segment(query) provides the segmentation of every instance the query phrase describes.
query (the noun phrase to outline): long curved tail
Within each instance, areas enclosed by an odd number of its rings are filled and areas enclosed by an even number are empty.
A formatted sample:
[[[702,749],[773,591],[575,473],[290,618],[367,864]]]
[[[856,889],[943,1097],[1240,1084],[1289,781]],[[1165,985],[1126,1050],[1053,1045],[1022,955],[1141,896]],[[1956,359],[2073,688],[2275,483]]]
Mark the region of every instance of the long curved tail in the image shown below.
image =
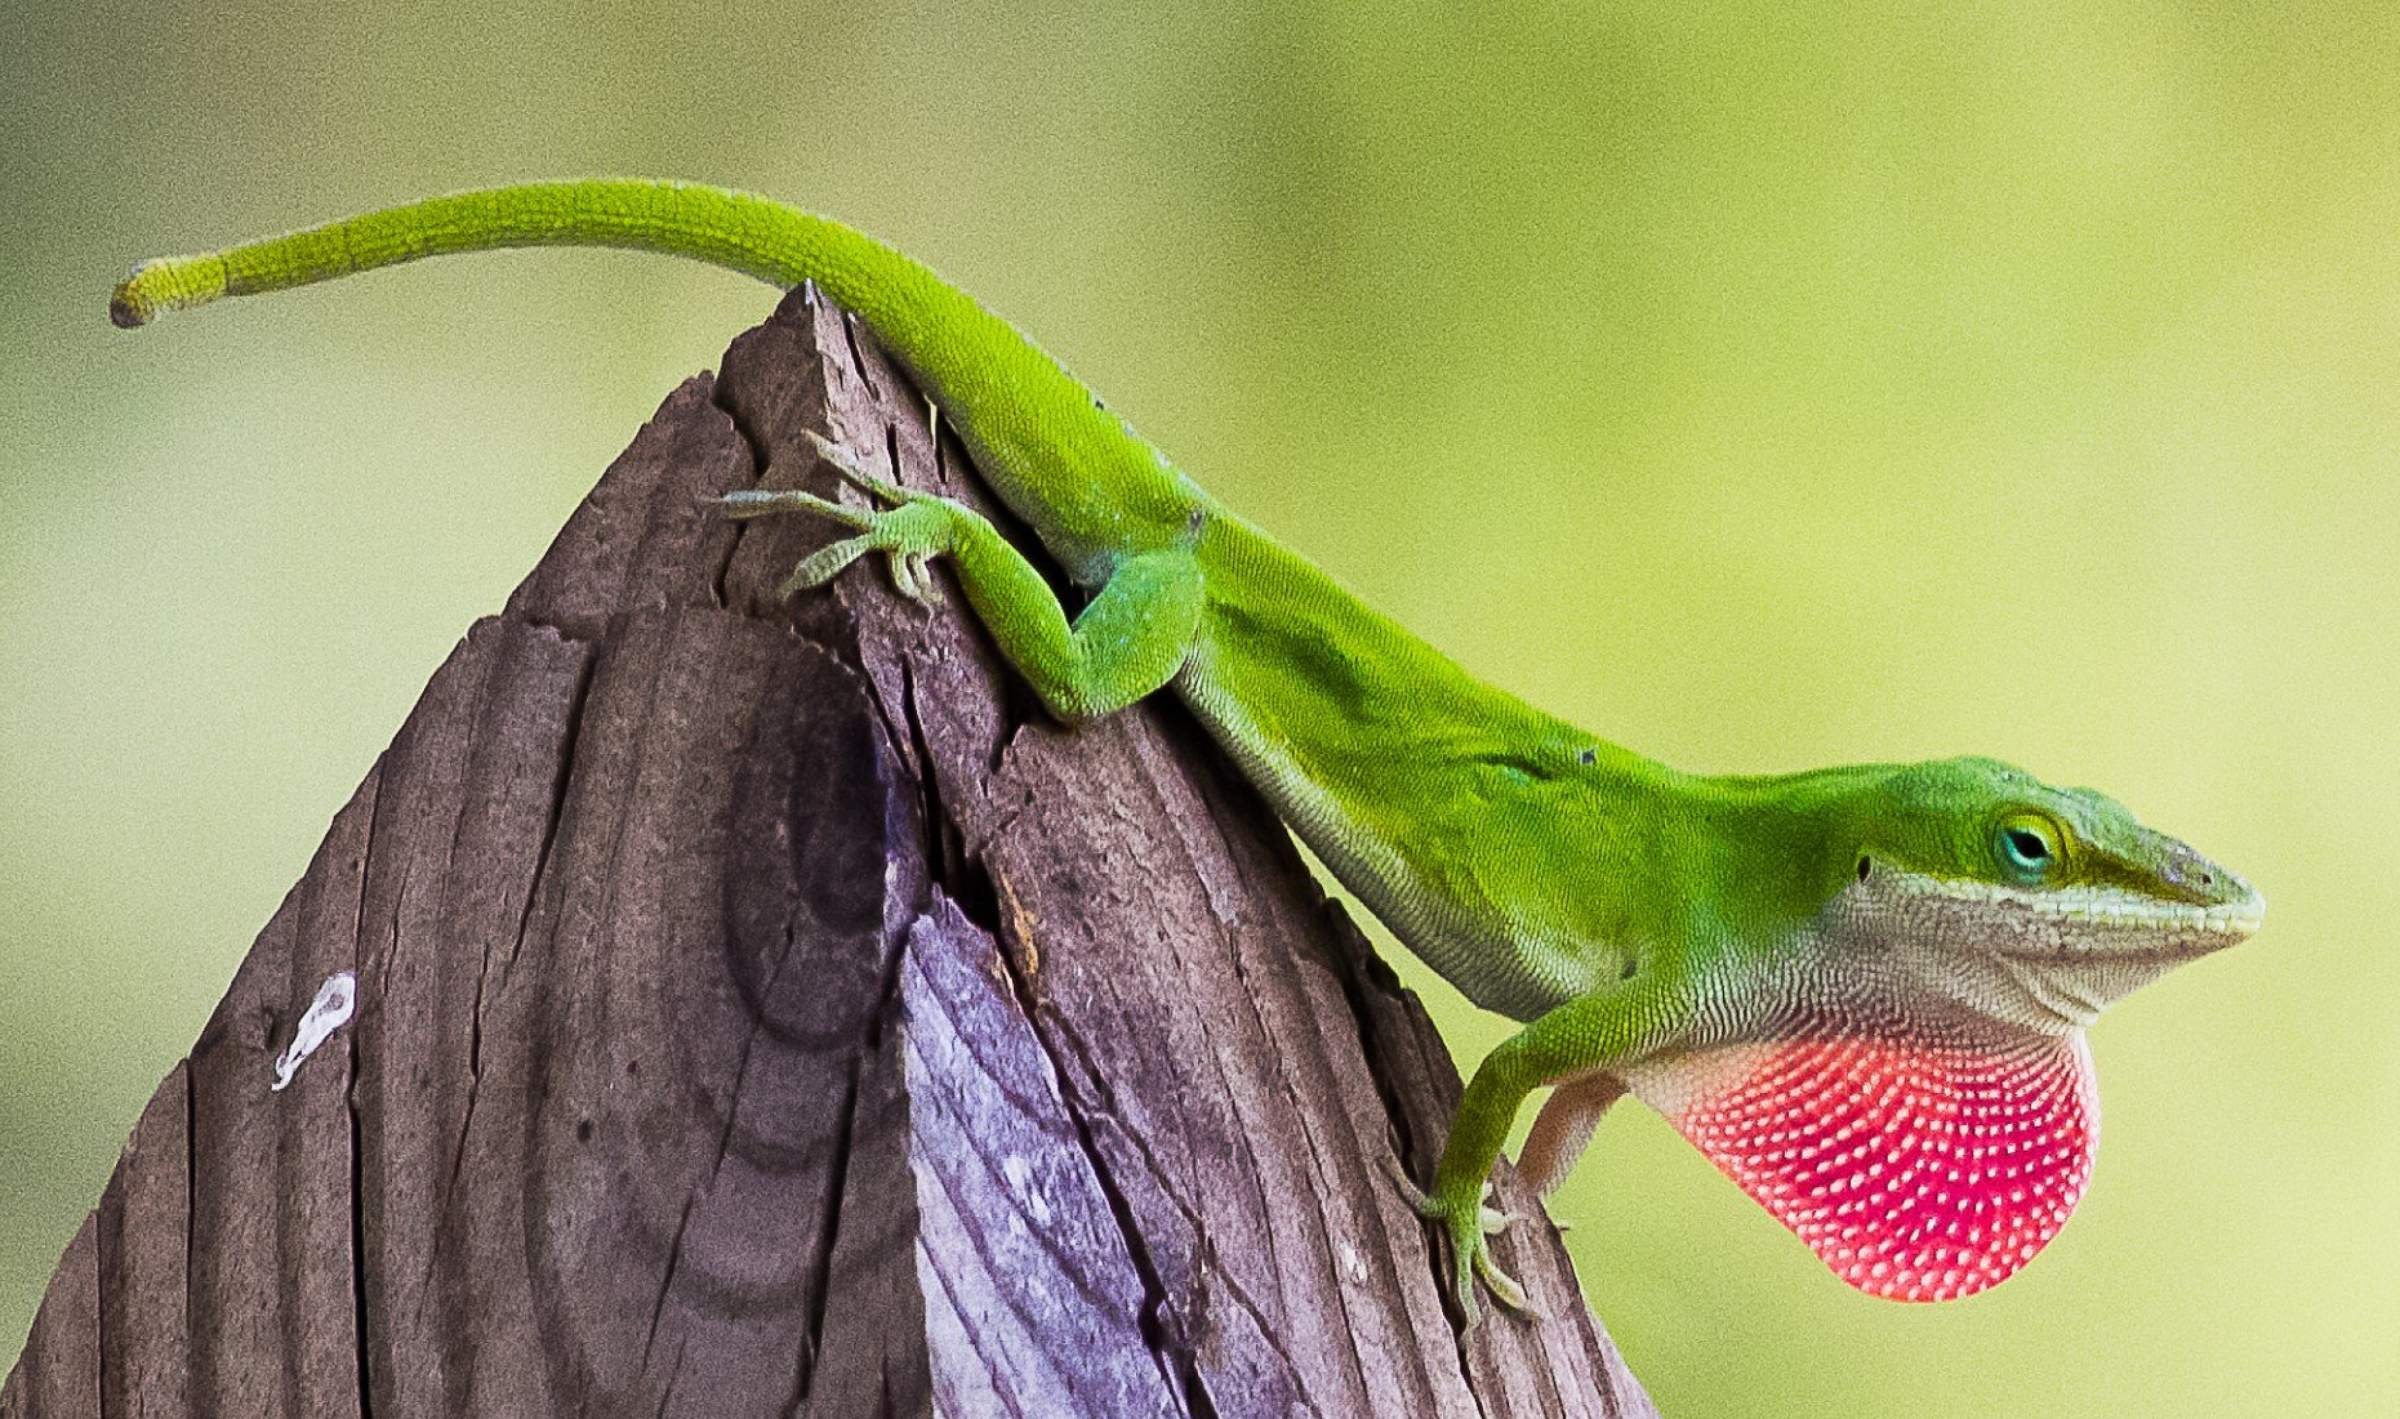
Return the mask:
[[[529,183],[434,197],[211,253],[144,261],[116,288],[109,305],[112,322],[127,329],[216,299],[281,290],[436,255],[526,246],[593,246],[649,251],[702,260],[786,288],[809,280],[865,319],[962,432],[988,481],[1080,582],[1103,577],[1118,555],[1186,535],[1198,491],[1031,341],[920,263],[840,223],[755,194],[675,181],[604,178]]]

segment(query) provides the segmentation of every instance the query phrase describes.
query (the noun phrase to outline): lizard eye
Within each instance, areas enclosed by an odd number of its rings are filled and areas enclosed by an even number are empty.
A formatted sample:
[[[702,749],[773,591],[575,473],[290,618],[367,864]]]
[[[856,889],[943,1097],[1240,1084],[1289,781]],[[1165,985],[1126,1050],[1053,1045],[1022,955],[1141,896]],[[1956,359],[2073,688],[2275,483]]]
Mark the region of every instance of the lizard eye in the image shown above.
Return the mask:
[[[1995,842],[1996,853],[2003,867],[2021,880],[2031,882],[2042,880],[2057,866],[2060,857],[2056,829],[2044,819],[2020,814],[2004,820],[1997,831]]]

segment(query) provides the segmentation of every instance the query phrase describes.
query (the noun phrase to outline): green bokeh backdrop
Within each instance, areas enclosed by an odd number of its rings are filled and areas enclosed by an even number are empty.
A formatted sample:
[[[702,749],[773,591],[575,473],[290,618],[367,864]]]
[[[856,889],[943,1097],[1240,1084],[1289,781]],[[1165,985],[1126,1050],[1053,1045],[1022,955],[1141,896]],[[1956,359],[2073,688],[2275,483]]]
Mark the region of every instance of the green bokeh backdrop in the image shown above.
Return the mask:
[[[1606,734],[1693,769],[1768,769],[1979,750],[2107,789],[2260,881],[2275,905],[2263,937],[2144,991],[2095,1032],[2110,1118],[2096,1187],[2063,1241],[2017,1281],[1965,1304],[1915,1309],[1854,1296],[1651,1117],[1616,1116],[1559,1203],[1589,1295],[1670,1414],[2388,1415],[2399,1383],[2400,924],[2400,617],[2400,12],[2385,4],[1626,5],[1219,7],[662,5],[635,18],[442,0],[375,15],[279,4],[17,0],[0,54],[0,1362],[150,1089],[185,1047],[336,809],[469,619],[493,608],[659,397],[771,304],[733,277],[631,257],[548,253],[439,264],[118,335],[101,318],[107,284],[128,262],[486,180],[620,170],[730,181],[834,211],[930,260],[1057,351],[1206,484],[1484,674]],[[1464,1061],[1502,1031],[1417,972]]]

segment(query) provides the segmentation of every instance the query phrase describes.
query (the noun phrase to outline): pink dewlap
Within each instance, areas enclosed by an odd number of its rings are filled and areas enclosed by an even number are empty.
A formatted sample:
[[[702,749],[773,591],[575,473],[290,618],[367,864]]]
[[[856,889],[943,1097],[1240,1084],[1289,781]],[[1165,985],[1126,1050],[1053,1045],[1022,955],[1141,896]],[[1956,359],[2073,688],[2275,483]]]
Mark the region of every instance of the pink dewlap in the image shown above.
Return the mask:
[[[1692,1061],[1684,1079],[1652,1079],[1670,1122],[1738,1184],[1795,1232],[1843,1281],[1870,1293],[1899,1300],[1941,1300],[1970,1295],[2003,1281],[2031,1259],[2060,1229],[2089,1182],[2097,1133],[2097,1103],[2088,1051],[2080,1033],[1996,1049],[1928,1044],[1904,1039],[1797,1038]]]

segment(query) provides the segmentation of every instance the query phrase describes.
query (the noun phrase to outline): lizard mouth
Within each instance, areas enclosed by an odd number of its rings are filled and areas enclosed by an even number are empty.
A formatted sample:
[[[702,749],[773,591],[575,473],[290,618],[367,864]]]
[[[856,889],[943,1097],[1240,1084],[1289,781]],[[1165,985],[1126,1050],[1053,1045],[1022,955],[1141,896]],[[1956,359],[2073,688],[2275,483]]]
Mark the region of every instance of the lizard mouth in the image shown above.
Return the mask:
[[[2086,958],[2173,963],[2232,946],[2254,934],[2263,923],[2265,903],[2258,891],[2234,878],[2218,900],[2207,904],[2172,902],[2117,886],[2084,886],[2037,890],[1966,880],[1921,878],[1910,885],[1976,920],[1994,953],[2034,962]]]
[[[1989,954],[2017,962],[2034,965],[2053,965],[2065,962],[2103,960],[2112,965],[2164,967],[2178,965],[2236,943],[2241,937],[2229,936],[2220,939],[2199,938],[2188,944],[2143,948],[2138,947],[2077,950],[2071,948],[2007,947],[1993,948]]]
[[[2049,1034],[2088,1026],[2109,1004],[2181,965],[2239,943],[2259,928],[2264,902],[2247,884],[2224,874],[2221,887],[2200,901],[2179,901],[2124,886],[2081,884],[2041,890],[1898,870],[1876,872],[1851,888],[1849,933],[1882,953],[1920,1008],[1957,1007],[1967,1029],[1979,1021]]]
[[[2102,892],[2087,900],[2052,900],[2035,895],[2028,906],[2035,916],[2060,923],[2081,923],[2100,928],[2188,934],[2202,938],[2227,938],[2219,944],[2231,944],[2255,933],[2263,923],[2263,904],[2253,891],[2245,901],[2205,907],[2160,902],[2128,893]]]

